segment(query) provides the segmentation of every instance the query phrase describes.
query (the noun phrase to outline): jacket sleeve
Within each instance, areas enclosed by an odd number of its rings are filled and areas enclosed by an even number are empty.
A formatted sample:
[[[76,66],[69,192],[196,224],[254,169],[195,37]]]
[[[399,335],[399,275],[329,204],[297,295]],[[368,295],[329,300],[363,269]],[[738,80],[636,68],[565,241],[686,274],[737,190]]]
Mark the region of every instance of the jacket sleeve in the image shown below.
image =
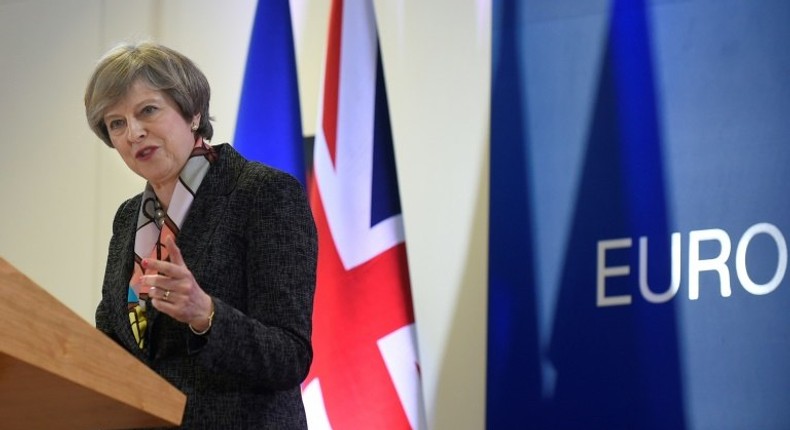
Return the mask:
[[[212,329],[203,340],[205,344],[197,355],[203,365],[215,372],[231,374],[255,386],[271,390],[280,390],[298,386],[306,377],[312,360],[311,333],[312,314],[317,262],[317,238],[312,214],[302,185],[292,177],[282,172],[267,169],[252,176],[250,181],[242,180],[241,188],[250,182],[256,183],[244,206],[247,213],[243,231],[244,254],[242,282],[246,283],[243,310],[213,295],[215,314]]]

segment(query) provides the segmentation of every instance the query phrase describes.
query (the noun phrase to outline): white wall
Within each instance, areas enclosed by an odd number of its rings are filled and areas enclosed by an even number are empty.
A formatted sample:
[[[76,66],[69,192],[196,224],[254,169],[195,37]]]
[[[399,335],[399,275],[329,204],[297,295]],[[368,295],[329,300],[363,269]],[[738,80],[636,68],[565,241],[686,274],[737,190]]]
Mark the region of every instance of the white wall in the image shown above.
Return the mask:
[[[143,182],[125,167],[117,155],[93,136],[85,123],[82,98],[85,83],[99,55],[120,41],[146,38],[162,42],[188,55],[201,67],[212,85],[212,114],[216,118],[214,143],[232,140],[249,34],[255,5],[255,0],[150,0],[130,2],[123,0],[0,0],[0,112],[4,134],[0,149],[0,197],[3,207],[0,229],[0,254],[89,322],[98,299],[112,217],[122,200],[142,190]],[[490,6],[488,0],[375,1],[390,102],[429,423],[434,429],[478,429],[484,427],[488,153],[488,110],[490,47]],[[292,0],[304,133],[313,134],[324,52],[329,1]]]

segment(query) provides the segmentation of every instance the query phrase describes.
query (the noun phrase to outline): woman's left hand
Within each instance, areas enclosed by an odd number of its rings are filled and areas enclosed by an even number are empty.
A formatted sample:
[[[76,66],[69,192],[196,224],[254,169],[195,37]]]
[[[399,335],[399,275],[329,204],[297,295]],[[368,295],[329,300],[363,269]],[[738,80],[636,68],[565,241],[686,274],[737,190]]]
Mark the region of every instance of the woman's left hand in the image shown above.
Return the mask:
[[[208,328],[210,315],[213,309],[212,298],[199,286],[191,272],[184,262],[180,251],[172,237],[167,237],[164,244],[167,248],[170,258],[170,262],[149,258],[144,259],[142,263],[144,268],[159,274],[153,275],[145,275],[141,277],[143,283],[152,286],[149,295],[153,305],[156,309],[183,323],[190,324],[194,330],[201,331]]]

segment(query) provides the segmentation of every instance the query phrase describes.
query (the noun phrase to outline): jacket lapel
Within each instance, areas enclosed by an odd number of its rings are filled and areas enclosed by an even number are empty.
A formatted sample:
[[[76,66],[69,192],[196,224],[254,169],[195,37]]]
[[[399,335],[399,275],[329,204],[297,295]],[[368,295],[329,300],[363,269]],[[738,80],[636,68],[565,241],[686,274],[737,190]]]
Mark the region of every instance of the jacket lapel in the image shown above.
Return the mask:
[[[123,229],[116,232],[120,250],[124,250],[114,257],[116,261],[109,263],[115,265],[114,271],[119,279],[110,285],[120,285],[124,287],[113,289],[111,303],[121,312],[114,312],[116,324],[119,328],[115,332],[121,342],[139,359],[145,361],[146,355],[138,347],[130,326],[127,307],[128,303],[128,288],[134,263],[134,241],[141,197],[140,194],[126,204],[121,215]]]
[[[197,192],[177,238],[177,242],[187,265],[194,271],[201,267],[207,267],[206,254],[206,249],[216,229],[230,214],[226,214],[228,197],[235,187],[238,178],[246,161],[228,144],[214,146],[219,156],[217,161],[212,165],[201,184]]]

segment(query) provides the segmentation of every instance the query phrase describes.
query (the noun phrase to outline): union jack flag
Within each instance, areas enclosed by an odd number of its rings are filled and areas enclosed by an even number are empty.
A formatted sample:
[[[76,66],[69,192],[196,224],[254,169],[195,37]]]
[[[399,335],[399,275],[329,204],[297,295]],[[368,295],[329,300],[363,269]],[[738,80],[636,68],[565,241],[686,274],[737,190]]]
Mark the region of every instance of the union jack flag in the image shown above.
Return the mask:
[[[424,419],[413,310],[389,116],[373,8],[371,1],[334,1],[331,8],[328,48],[313,159],[313,171],[309,178],[310,197],[319,235],[319,257],[313,323],[314,362],[302,388],[310,429],[383,429],[424,428]]]

